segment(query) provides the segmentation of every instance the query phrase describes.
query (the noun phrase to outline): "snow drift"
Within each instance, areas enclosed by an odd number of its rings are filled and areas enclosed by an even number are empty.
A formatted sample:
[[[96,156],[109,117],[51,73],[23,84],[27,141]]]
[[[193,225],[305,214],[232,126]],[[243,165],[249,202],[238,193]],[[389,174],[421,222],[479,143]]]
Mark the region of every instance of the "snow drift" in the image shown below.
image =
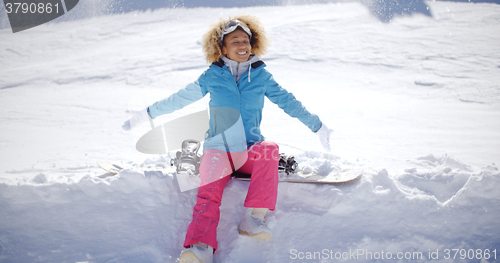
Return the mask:
[[[417,262],[428,262],[430,252],[440,251],[442,260],[446,249],[478,249],[494,251],[500,244],[498,237],[498,204],[500,196],[496,188],[500,182],[500,171],[493,166],[475,170],[448,157],[425,156],[417,160],[410,170],[392,179],[386,170],[366,175],[356,183],[339,187],[280,183],[277,211],[270,214],[269,224],[273,232],[273,241],[266,243],[238,235],[237,227],[245,211],[242,205],[249,182],[231,180],[226,189],[221,209],[222,216],[219,231],[220,248],[216,254],[217,262],[287,262],[307,256],[307,252],[321,252],[321,258],[315,257],[316,261],[329,259],[324,250],[343,253],[356,250],[356,260],[371,261],[368,252],[376,257],[392,255],[396,259],[399,255],[410,256]],[[175,262],[181,250],[186,227],[190,220],[191,209],[196,200],[196,190],[180,193],[173,177],[152,172],[144,174],[133,170],[126,170],[115,176],[99,177],[88,176],[73,184],[60,183],[48,184],[42,172],[35,177],[31,185],[8,186],[0,184],[1,230],[1,261],[11,262]],[[350,256],[343,261],[348,262],[354,258]],[[495,262],[492,251],[490,262]],[[329,160],[338,167],[338,161]]]

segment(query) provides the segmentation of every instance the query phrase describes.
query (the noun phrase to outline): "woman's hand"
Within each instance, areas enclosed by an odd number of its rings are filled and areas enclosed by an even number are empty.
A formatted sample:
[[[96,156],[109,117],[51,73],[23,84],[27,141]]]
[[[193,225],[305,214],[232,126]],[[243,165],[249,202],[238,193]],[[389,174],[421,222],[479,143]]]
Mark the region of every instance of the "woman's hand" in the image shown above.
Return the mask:
[[[319,137],[321,143],[325,151],[329,152],[331,151],[329,139],[331,134],[333,133],[333,130],[328,128],[324,123],[323,123],[321,127],[316,133]]]
[[[130,119],[125,122],[122,126],[123,130],[129,131],[130,130],[136,127],[142,123],[146,122],[150,120],[150,117],[148,113],[148,108],[146,108],[140,111],[127,110],[127,113],[131,114],[132,116]]]

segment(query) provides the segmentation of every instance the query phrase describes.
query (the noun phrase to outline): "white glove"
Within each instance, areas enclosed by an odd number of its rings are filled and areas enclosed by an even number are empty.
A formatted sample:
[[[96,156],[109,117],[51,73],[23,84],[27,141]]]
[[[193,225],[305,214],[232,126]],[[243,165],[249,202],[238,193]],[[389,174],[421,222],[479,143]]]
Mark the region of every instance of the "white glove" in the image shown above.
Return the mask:
[[[316,133],[319,137],[321,143],[325,151],[329,152],[331,151],[329,139],[331,134],[333,133],[333,130],[328,128],[324,123],[323,123],[321,127]]]
[[[136,127],[142,123],[146,122],[150,120],[150,117],[148,113],[148,108],[146,108],[140,111],[127,110],[127,114],[128,113],[132,115],[131,119],[127,120],[122,126],[123,130],[129,131],[130,130]]]

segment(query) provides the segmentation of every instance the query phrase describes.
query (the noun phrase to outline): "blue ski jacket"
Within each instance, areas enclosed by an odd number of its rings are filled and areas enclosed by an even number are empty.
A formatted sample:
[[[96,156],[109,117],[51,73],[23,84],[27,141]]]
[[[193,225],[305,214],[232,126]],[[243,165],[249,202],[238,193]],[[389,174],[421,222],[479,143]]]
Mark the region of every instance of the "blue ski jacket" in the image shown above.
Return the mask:
[[[248,62],[248,69],[244,74],[240,73],[237,81],[230,70],[222,60],[215,62],[194,82],[165,99],[159,101],[148,107],[148,112],[151,118],[175,111],[203,98],[206,94],[210,94],[210,129],[206,135],[207,141],[228,129],[231,124],[238,122],[243,124],[245,148],[259,141],[264,141],[260,128],[265,97],[277,105],[289,115],[298,119],[312,131],[316,132],[323,126],[318,116],[310,113],[294,95],[283,88],[275,81],[271,73],[265,69],[265,64],[255,55]],[[220,116],[220,112],[228,112],[221,110],[217,111],[211,109],[226,109],[228,108],[236,110],[239,114],[239,121],[231,120],[229,124],[225,123],[231,118],[227,116]],[[225,137],[232,137],[227,133]]]

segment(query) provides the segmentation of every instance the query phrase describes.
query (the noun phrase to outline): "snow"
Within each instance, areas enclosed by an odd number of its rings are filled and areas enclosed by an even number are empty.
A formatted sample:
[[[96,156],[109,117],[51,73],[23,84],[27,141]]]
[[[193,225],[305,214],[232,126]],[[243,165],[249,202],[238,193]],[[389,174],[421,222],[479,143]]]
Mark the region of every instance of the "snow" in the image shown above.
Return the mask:
[[[500,173],[497,166],[500,161],[500,34],[500,8],[497,4],[477,3],[425,2],[432,15],[397,16],[388,23],[381,22],[361,3],[349,3],[233,8],[179,8],[109,15],[47,24],[14,34],[8,29],[0,29],[0,106],[0,211],[0,262],[175,262],[179,256],[197,191],[180,192],[176,181],[171,175],[127,169],[116,176],[106,175],[95,162],[102,159],[137,165],[169,162],[169,156],[143,155],[134,150],[135,141],[149,129],[148,124],[131,133],[120,130],[128,109],[139,110],[194,81],[207,67],[201,49],[200,38],[209,25],[219,17],[242,13],[260,16],[272,41],[268,55],[263,58],[278,82],[291,92],[335,131],[331,138],[332,152],[324,153],[317,137],[298,121],[290,118],[275,105],[266,102],[262,127],[263,134],[280,145],[281,151],[295,155],[301,167],[318,167],[325,173],[361,166],[365,172],[359,181],[341,187],[280,183],[277,210],[269,214],[268,221],[273,233],[273,240],[265,243],[238,235],[237,227],[245,211],[242,206],[249,182],[230,180],[223,197],[219,236],[220,248],[215,254],[215,262],[328,262],[340,257],[340,262],[382,262],[391,254],[393,262],[498,262],[500,250],[500,191]],[[206,108],[207,98],[182,110],[155,120],[156,125]]]

